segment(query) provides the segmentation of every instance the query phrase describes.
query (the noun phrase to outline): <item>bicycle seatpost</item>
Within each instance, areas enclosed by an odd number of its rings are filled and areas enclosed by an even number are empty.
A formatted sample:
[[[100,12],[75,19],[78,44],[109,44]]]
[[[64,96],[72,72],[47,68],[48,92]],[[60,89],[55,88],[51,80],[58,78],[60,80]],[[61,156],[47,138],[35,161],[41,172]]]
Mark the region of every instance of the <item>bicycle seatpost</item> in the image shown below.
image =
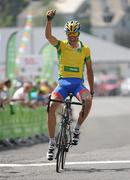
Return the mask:
[[[69,94],[70,100],[71,102],[72,100],[73,94],[71,93]]]

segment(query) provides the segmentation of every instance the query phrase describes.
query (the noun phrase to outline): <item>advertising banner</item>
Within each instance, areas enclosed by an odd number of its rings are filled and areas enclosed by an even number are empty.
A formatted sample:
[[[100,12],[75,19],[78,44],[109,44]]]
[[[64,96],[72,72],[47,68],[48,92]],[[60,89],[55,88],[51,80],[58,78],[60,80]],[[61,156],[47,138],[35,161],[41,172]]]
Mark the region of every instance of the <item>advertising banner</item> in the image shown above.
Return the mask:
[[[25,56],[21,56],[19,63],[19,74],[23,79],[25,78],[27,80],[32,80],[36,78],[37,77],[41,77],[43,73],[42,70],[43,72],[43,60],[42,56],[38,55],[23,55]]]
[[[46,44],[40,51],[41,56],[42,54],[43,60],[43,76],[47,81],[51,82],[55,81],[56,77],[55,70],[55,64],[57,60],[57,54],[56,50],[52,45]]]
[[[10,37],[7,44],[6,57],[6,77],[11,78],[9,79],[13,79],[15,78],[15,74],[16,58],[16,38],[17,32],[14,32]]]
[[[5,79],[5,65],[0,65],[0,81]]]

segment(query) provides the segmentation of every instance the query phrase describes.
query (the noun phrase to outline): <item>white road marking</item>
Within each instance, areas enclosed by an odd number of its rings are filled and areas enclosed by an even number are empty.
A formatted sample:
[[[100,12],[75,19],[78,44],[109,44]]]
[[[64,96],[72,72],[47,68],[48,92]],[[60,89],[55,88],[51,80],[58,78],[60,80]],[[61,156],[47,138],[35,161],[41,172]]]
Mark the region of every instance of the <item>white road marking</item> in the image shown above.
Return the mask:
[[[109,160],[107,161],[87,161],[79,162],[81,161],[77,162],[66,162],[66,165],[90,165],[94,164],[92,165],[99,164],[130,164],[130,160],[121,160],[113,161]],[[23,164],[0,164],[0,167],[33,167],[48,166],[53,166],[57,164],[55,163],[28,163],[30,164],[25,163]]]

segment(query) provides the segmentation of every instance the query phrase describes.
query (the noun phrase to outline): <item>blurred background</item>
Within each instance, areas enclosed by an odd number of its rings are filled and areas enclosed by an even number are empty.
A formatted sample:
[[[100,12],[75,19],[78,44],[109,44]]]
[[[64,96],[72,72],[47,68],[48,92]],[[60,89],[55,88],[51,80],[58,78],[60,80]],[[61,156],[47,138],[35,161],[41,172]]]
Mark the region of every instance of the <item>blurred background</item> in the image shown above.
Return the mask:
[[[65,36],[63,27],[65,22],[71,19],[77,19],[81,24],[81,40],[88,43],[91,49],[95,79],[95,90],[96,96],[104,96],[117,95],[130,96],[130,0],[70,0],[72,1],[66,0],[23,0],[19,1],[13,0],[0,0],[0,59],[0,82],[10,79],[12,82],[12,86],[20,86],[26,79],[36,84],[42,80],[47,81],[51,86],[56,85],[57,79],[57,55],[55,49],[50,45],[49,45],[44,36],[45,16],[48,9],[57,9],[57,14],[53,22],[53,32],[56,37],[63,40]]]
[[[88,123],[86,136],[88,147],[91,149],[99,147],[121,146],[129,143],[130,132],[129,130],[130,124],[129,120],[130,116],[129,108],[130,104],[129,97],[130,99],[130,0],[44,0],[0,0],[0,87],[0,148],[14,147],[39,143],[48,141],[47,130],[47,114],[46,107],[48,100],[48,96],[57,85],[57,54],[55,48],[48,43],[44,35],[46,15],[47,10],[52,9],[56,9],[56,16],[53,21],[53,34],[59,39],[66,39],[64,31],[64,24],[69,20],[73,19],[78,20],[81,24],[81,29],[80,40],[89,45],[91,50],[95,82],[95,95],[91,117],[93,120]],[[18,93],[22,91],[24,102],[13,102],[10,100],[14,97],[19,99]],[[77,109],[74,114],[74,119],[78,116]],[[81,146],[84,147],[84,141]]]
[[[80,21],[81,27],[80,40],[90,46],[95,80],[95,95],[93,102],[92,110],[86,123],[81,130],[82,135],[79,148],[73,150],[72,155],[69,160],[81,161],[110,160],[129,160],[130,158],[130,104],[130,0],[0,0],[0,150],[26,146],[42,143],[42,146],[38,145],[31,148],[21,148],[19,152],[13,151],[9,151],[0,152],[0,162],[5,163],[32,163],[40,163],[44,162],[47,146],[44,142],[48,142],[47,119],[47,108],[48,96],[57,85],[57,54],[55,48],[48,43],[44,35],[46,15],[47,10],[52,9],[56,9],[56,15],[53,21],[53,34],[59,39],[66,39],[64,31],[64,24],[69,20],[74,19]],[[114,179],[125,179],[127,173],[129,178],[129,167],[125,169],[129,164],[120,166],[117,164],[112,165],[108,163],[109,165],[99,165],[87,167],[80,166],[76,169],[68,170],[67,179],[70,173],[70,179],[81,179],[84,173],[84,179],[92,179]],[[50,168],[39,168],[36,170],[26,168],[25,170],[22,168],[14,170],[10,167],[1,167],[0,177],[7,179],[14,179],[18,177],[18,179],[44,179],[56,179],[57,175],[50,173]],[[20,98],[18,92],[22,92],[22,97],[24,97],[24,102],[15,102],[11,100],[15,97]],[[80,108],[73,107],[74,120],[77,119]],[[61,177],[64,179],[64,175]]]

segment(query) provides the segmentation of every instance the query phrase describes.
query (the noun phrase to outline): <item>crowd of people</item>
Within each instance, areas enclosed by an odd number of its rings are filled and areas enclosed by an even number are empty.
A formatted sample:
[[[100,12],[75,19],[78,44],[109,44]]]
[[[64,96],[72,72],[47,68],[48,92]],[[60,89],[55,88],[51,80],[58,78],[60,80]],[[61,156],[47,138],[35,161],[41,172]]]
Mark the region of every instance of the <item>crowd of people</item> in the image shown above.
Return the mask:
[[[3,108],[7,104],[13,103],[14,104],[18,103],[22,105],[22,106],[26,106],[30,108],[36,108],[42,105],[47,105],[49,95],[57,85],[57,84],[58,83],[54,82],[51,84],[50,84],[45,80],[40,80],[36,82],[32,82],[34,83],[28,81],[24,82],[11,81],[12,80],[8,79],[7,80],[0,82],[0,107]]]

